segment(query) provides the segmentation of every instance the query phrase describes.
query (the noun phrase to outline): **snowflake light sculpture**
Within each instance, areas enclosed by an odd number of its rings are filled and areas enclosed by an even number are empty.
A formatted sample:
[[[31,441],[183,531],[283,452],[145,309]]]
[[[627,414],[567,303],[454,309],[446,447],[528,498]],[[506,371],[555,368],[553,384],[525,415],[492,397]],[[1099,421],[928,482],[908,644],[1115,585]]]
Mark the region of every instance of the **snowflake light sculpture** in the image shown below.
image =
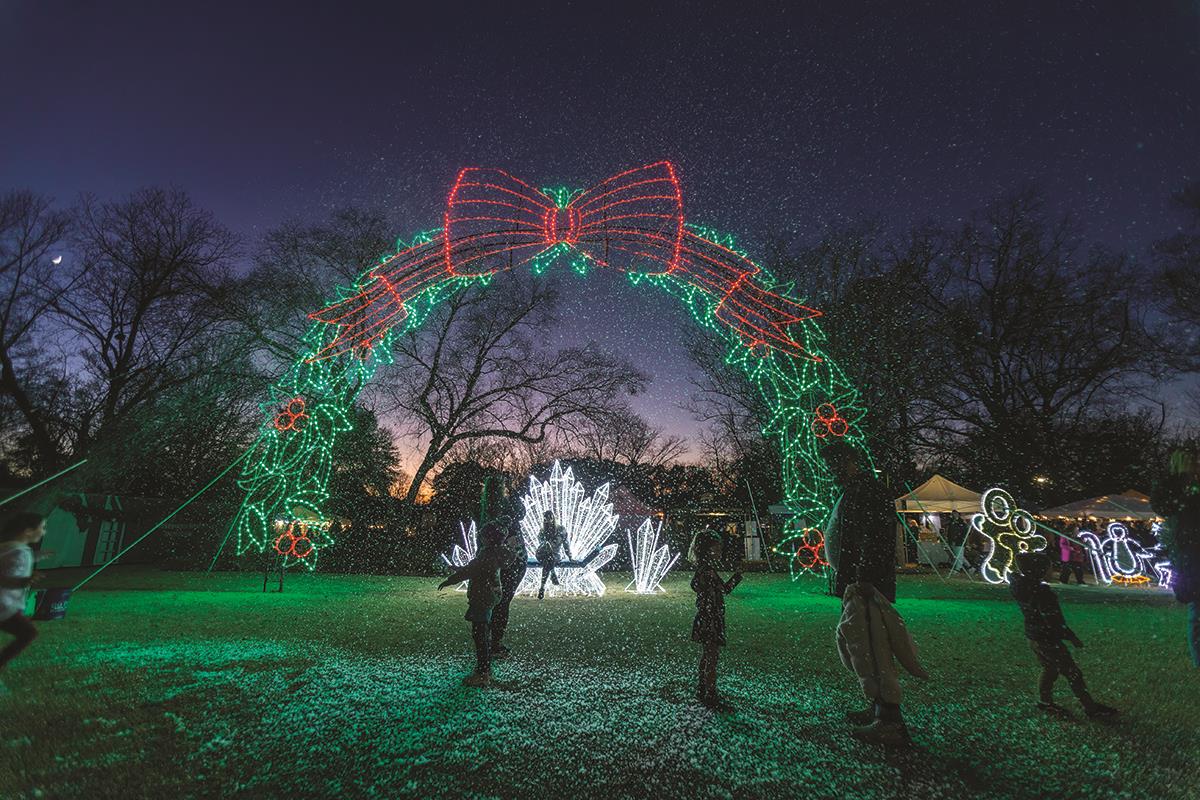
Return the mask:
[[[1079,536],[1086,544],[1091,558],[1094,572],[1098,580],[1108,584],[1140,585],[1150,583],[1153,575],[1161,586],[1169,586],[1171,575],[1170,564],[1160,558],[1157,547],[1148,549],[1129,537],[1128,528],[1121,522],[1111,522],[1107,527],[1107,537],[1103,540],[1093,531],[1082,531]]]
[[[1011,495],[999,487],[986,490],[981,498],[982,513],[973,515],[970,525],[988,540],[991,547],[979,571],[989,583],[1007,583],[1015,564],[1016,554],[1024,552],[1040,552],[1048,546],[1047,540],[1036,532],[1036,525],[1030,513],[1017,507]]]
[[[560,584],[547,581],[546,592],[550,595],[581,595],[603,596],[606,587],[597,572],[615,556],[617,543],[607,543],[617,527],[618,515],[612,514],[613,504],[608,501],[609,484],[602,485],[590,497],[586,497],[583,485],[575,479],[571,468],[564,470],[556,460],[548,480],[543,482],[531,475],[529,492],[521,499],[526,510],[521,522],[521,530],[527,552],[534,555],[540,545],[543,516],[546,511],[552,511],[557,524],[566,530],[566,539],[555,574]],[[518,594],[537,594],[541,579],[541,567],[531,560],[530,567],[518,589]]]
[[[476,523],[473,519],[468,527],[463,526],[463,522],[459,522],[462,539],[462,545],[454,544],[449,556],[443,554],[442,558],[454,571],[468,565],[478,552],[478,537],[476,527]],[[466,591],[469,581],[463,581],[456,587],[456,591]]]
[[[626,592],[635,592],[639,594],[652,594],[664,591],[660,583],[680,556],[677,552],[672,558],[667,542],[659,546],[658,539],[661,529],[661,521],[655,529],[650,519],[646,518],[639,527],[635,536],[631,531],[627,533],[634,579],[626,588]]]

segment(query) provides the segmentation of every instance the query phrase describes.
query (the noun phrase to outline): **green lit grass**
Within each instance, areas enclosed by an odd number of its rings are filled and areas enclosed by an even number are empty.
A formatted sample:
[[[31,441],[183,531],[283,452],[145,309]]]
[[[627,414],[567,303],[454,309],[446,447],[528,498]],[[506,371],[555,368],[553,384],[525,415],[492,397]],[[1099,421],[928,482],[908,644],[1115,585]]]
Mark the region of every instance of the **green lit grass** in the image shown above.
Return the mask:
[[[196,575],[132,570],[106,572],[72,601],[67,621],[41,624],[42,637],[4,676],[14,695],[0,699],[0,797],[107,798],[164,797],[778,797],[921,798],[1062,797],[1190,798],[1200,796],[1200,674],[1187,662],[1183,607],[1154,592],[1058,587],[1069,621],[1088,645],[1077,654],[1096,695],[1126,712],[1117,724],[1086,722],[1063,684],[1058,691],[1074,720],[1045,720],[1032,709],[1037,668],[1021,633],[1018,611],[1002,589],[934,578],[901,578],[901,606],[933,679],[906,682],[906,705],[917,746],[905,754],[890,754],[852,741],[840,715],[863,702],[853,677],[840,666],[832,642],[838,602],[821,594],[817,581],[794,584],[778,576],[751,576],[730,598],[720,683],[735,709],[714,715],[691,700],[697,649],[689,640],[692,599],[684,574],[669,580],[667,596],[635,597],[614,574],[605,599],[516,600],[510,637],[516,657],[496,667],[503,686],[482,692],[459,686],[470,665],[464,595],[434,589],[437,579],[290,575],[285,594],[264,594],[254,575]]]

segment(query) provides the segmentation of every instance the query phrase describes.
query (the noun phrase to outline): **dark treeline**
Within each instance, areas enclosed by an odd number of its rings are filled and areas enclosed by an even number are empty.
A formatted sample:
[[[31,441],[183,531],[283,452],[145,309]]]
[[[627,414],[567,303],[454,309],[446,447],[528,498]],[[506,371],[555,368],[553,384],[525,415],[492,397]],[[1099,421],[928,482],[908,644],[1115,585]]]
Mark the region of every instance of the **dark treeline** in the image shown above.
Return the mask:
[[[879,224],[861,223],[830,232],[796,251],[778,246],[768,264],[780,280],[794,282],[798,291],[824,312],[825,347],[862,391],[873,452],[880,466],[898,483],[916,481],[936,470],[975,488],[1005,484],[1033,507],[1133,488],[1148,491],[1165,465],[1164,450],[1174,441],[1194,434],[1200,395],[1193,391],[1190,408],[1172,418],[1162,397],[1165,384],[1197,371],[1200,340],[1200,189],[1195,184],[1178,193],[1179,232],[1144,254],[1117,253],[1083,239],[1068,218],[1056,216],[1034,192],[999,199],[956,226],[923,225],[901,236],[884,236]],[[699,342],[691,349],[704,374],[696,409],[712,422],[711,461],[765,464],[772,445],[758,435],[758,398],[709,343]],[[758,479],[769,482],[774,472],[768,468]]]
[[[800,247],[778,245],[765,264],[825,314],[826,347],[864,394],[874,455],[896,482],[917,481],[935,468],[971,486],[1008,484],[1031,506],[1152,484],[1172,440],[1188,435],[1186,415],[1172,419],[1161,400],[1164,383],[1200,370],[1200,184],[1180,191],[1178,232],[1144,253],[1117,253],[1090,243],[1031,192],[988,204],[962,224],[921,226],[900,237],[868,222],[830,231]],[[86,457],[89,463],[40,498],[46,503],[65,490],[183,499],[243,452],[262,424],[267,385],[296,357],[308,315],[394,247],[392,226],[380,212],[348,208],[320,221],[283,224],[256,242],[243,241],[181,191],[148,189],[114,201],[87,197],[67,208],[24,190],[0,196],[0,472],[7,486],[25,485]],[[540,344],[558,320],[559,294],[555,279],[513,274],[455,295],[418,330],[395,338],[394,364],[363,392],[355,432],[340,439],[329,512],[351,522],[328,566],[350,569],[426,564],[453,534],[448,520],[478,514],[481,492],[513,493],[533,468],[564,456],[594,479],[618,480],[640,501],[668,511],[740,507],[779,499],[776,445],[760,435],[760,400],[712,343],[686,337],[701,376],[689,410],[708,423],[697,467],[676,463],[688,444],[657,430],[630,408],[629,399],[650,380],[636,365],[595,345],[549,352]],[[231,475],[204,502],[214,519],[231,513],[239,495]],[[412,475],[403,473],[397,441],[417,443]]]

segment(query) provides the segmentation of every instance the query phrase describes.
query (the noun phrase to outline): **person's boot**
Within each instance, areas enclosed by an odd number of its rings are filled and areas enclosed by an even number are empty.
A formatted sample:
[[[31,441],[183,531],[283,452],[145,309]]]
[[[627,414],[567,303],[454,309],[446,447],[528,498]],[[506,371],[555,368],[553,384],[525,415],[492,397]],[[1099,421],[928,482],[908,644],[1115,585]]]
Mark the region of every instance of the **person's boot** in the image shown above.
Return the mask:
[[[545,588],[544,583],[539,589],[537,597],[540,600],[544,599],[545,593]]]
[[[870,724],[875,718],[875,710],[873,705],[863,710],[846,712],[845,717],[846,721],[857,726],[865,726]]]
[[[463,679],[463,684],[466,686],[480,688],[485,688],[491,685],[491,675],[488,673],[481,673],[477,671]]]
[[[1119,715],[1118,709],[1093,701],[1084,707],[1085,713],[1089,718],[1096,719],[1110,719]]]
[[[909,735],[898,704],[892,704],[877,702],[874,707],[875,719],[868,724],[856,727],[852,731],[852,735],[858,740],[887,747],[901,747],[910,744]]]
[[[888,747],[903,747],[911,743],[906,726],[903,722],[889,722],[877,718],[868,725],[860,726],[853,729],[852,736],[861,741],[872,744],[876,744]]]
[[[1061,717],[1066,717],[1070,716],[1067,710],[1052,701],[1038,701],[1037,706],[1038,710],[1051,715]]]

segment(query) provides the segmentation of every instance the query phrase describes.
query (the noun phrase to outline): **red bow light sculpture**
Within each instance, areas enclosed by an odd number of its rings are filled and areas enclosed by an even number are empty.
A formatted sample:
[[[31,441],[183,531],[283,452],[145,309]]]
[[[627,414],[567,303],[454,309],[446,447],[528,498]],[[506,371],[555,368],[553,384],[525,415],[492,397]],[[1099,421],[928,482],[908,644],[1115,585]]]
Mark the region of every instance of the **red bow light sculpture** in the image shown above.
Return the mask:
[[[392,327],[407,316],[404,304],[428,287],[448,278],[492,274],[526,264],[555,246],[567,245],[598,266],[674,276],[718,299],[716,317],[739,334],[748,347],[772,347],[794,355],[809,355],[787,332],[790,324],[818,316],[819,312],[759,287],[752,279],[761,269],[746,257],[685,229],[680,188],[673,164],[663,161],[618,174],[560,204],[548,194],[497,169],[464,168],[450,191],[442,232],[430,241],[402,250],[373,269],[358,293],[311,315],[315,320],[340,326],[337,337],[314,357],[319,360],[349,352],[366,353]]]

